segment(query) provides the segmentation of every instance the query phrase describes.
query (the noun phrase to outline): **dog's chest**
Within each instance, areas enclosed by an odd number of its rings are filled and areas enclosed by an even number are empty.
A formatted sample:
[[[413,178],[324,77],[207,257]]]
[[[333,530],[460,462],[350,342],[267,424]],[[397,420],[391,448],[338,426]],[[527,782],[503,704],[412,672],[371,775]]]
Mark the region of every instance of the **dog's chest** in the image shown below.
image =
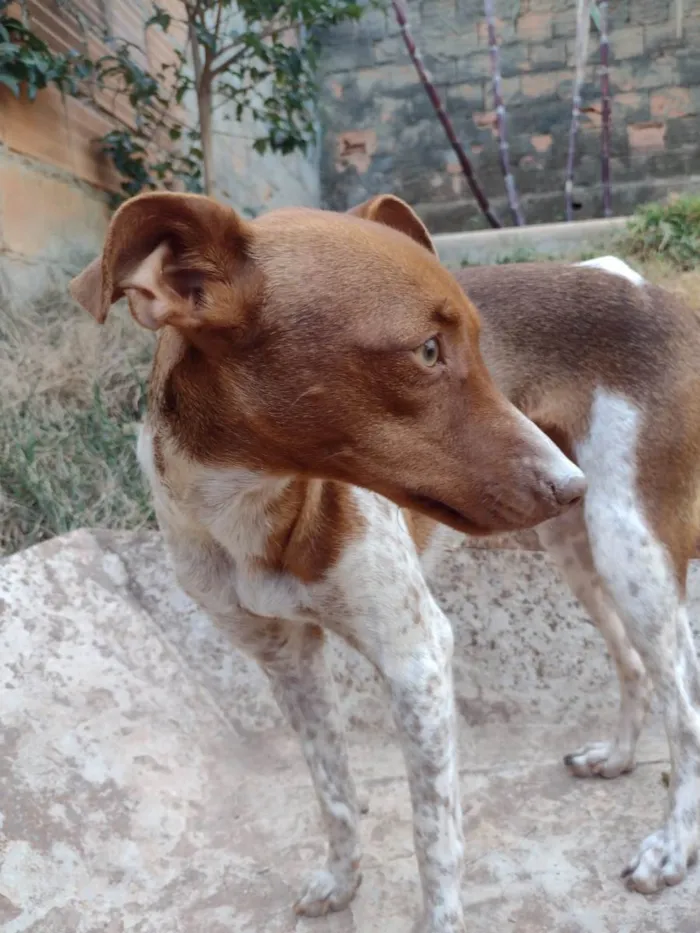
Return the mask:
[[[156,469],[151,428],[144,424],[139,437],[137,457],[150,485],[157,517],[179,582],[183,589],[209,612],[216,616],[246,613],[253,616],[307,620],[312,617],[315,597],[310,588],[291,576],[268,572],[263,561],[269,531],[266,510],[266,495],[260,493],[260,477],[247,470],[208,468],[192,462],[171,448],[162,452],[160,469]]]

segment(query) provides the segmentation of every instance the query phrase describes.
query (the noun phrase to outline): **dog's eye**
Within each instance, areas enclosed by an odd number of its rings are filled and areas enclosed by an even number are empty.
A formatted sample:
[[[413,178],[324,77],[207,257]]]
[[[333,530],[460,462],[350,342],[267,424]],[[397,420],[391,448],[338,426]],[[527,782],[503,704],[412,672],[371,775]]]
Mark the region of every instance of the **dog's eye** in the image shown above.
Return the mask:
[[[426,367],[431,368],[441,361],[441,351],[439,342],[437,338],[433,337],[423,343],[415,352],[418,357],[420,362]]]

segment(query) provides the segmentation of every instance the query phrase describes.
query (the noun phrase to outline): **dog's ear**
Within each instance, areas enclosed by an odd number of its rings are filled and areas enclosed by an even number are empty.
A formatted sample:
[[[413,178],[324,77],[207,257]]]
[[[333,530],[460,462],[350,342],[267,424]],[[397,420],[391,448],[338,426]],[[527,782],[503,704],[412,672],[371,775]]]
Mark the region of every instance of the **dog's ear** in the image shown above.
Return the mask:
[[[408,204],[396,196],[389,194],[376,196],[349,210],[348,213],[389,226],[404,233],[436,255],[436,251],[427,228]]]
[[[160,192],[140,195],[124,203],[115,214],[110,224],[102,254],[70,283],[70,291],[75,300],[101,323],[105,320],[111,305],[123,296],[127,297],[132,315],[145,328],[156,330],[167,324],[186,330],[228,324],[244,300],[243,289],[248,279],[251,263],[248,254],[252,233],[250,226],[231,209],[203,196]]]

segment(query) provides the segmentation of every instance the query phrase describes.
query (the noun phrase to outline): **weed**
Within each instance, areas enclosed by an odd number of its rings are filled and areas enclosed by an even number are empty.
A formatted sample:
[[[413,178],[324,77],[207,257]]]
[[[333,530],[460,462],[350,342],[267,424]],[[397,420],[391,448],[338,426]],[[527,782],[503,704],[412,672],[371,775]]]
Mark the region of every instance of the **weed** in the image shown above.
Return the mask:
[[[687,195],[674,198],[665,203],[654,203],[638,208],[630,221],[626,237],[623,242],[623,247],[628,254],[646,260],[661,258],[683,270],[690,270],[700,262],[700,196]]]

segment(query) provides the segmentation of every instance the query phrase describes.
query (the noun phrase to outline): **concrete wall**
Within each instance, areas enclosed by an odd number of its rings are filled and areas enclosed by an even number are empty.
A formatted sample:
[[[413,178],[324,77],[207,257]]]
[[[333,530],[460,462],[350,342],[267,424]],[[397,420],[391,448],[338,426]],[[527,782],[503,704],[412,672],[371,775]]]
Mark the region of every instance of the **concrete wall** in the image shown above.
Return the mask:
[[[415,204],[434,231],[452,231],[483,225],[453,154],[412,66],[393,18],[373,11],[359,25],[339,28],[328,37],[324,105],[325,141],[322,168],[322,198],[327,207],[343,210],[373,193],[391,190]],[[700,162],[700,0],[685,0],[681,36],[676,31],[677,0],[628,0],[611,3],[612,170],[614,211],[624,215],[637,204],[683,188],[700,186]],[[575,0],[495,0],[512,159],[528,222],[536,223],[563,219],[563,191],[574,62]],[[459,135],[503,221],[509,222],[498,158],[483,0],[414,0],[408,4],[413,31]],[[586,107],[578,147],[576,178],[580,217],[601,216],[599,143],[600,133],[600,92],[596,67],[599,57],[598,34],[593,28],[584,96]]]
[[[24,294],[45,289],[49,281],[63,279],[99,250],[109,217],[108,192],[118,189],[118,179],[94,143],[111,128],[110,108],[116,105],[110,98],[97,99],[94,105],[64,97],[51,88],[39,94],[35,102],[17,101],[6,88],[0,87],[0,287]],[[279,204],[317,204],[319,199],[318,156],[260,156],[251,149],[256,126],[230,121],[220,123],[221,135],[217,136],[215,158],[218,195],[249,215]],[[105,29],[144,48],[143,64],[153,67],[173,53],[166,39],[154,29],[145,34],[143,24],[152,11],[151,0],[75,0],[89,29],[83,30],[67,11],[47,0],[29,0],[27,7],[33,29],[57,51],[87,46],[94,56],[105,49],[95,37]],[[178,0],[160,0],[159,6],[175,8]]]

